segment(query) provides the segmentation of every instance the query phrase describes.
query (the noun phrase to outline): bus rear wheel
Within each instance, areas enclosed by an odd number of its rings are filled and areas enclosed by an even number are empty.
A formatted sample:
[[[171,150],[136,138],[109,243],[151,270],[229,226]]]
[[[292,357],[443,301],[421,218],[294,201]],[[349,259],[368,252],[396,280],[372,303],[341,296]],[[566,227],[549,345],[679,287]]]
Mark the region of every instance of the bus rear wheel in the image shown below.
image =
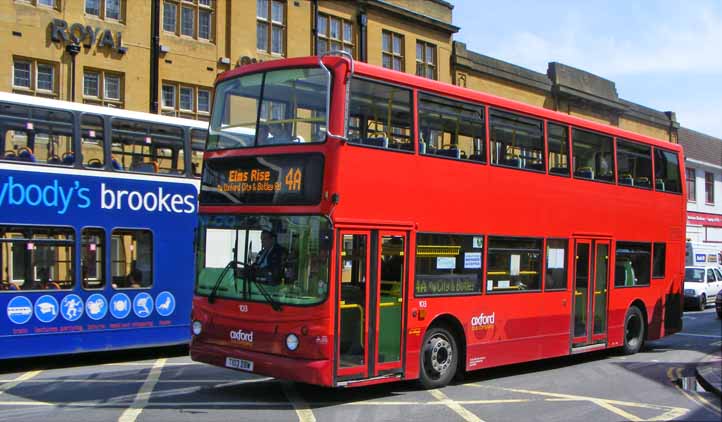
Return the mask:
[[[454,376],[457,370],[459,353],[456,340],[452,334],[446,329],[442,327],[433,327],[426,333],[421,351],[420,374],[420,381],[424,388],[431,389],[442,387],[448,384]]]
[[[625,319],[624,330],[624,340],[623,353],[626,355],[636,354],[641,348],[644,342],[645,332],[645,323],[642,312],[640,310],[637,306],[633,306],[628,309]]]

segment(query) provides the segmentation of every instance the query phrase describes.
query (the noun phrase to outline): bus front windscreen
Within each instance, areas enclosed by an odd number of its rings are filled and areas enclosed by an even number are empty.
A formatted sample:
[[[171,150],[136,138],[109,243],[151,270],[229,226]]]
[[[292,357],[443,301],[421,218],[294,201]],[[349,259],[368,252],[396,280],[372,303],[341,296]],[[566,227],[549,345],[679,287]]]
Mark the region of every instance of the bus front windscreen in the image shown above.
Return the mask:
[[[258,146],[318,142],[324,142],[326,135],[326,128],[328,85],[328,74],[322,68],[294,68],[243,75],[217,84],[207,146],[208,150],[243,148]]]
[[[200,215],[199,220],[196,259],[197,276],[196,295],[207,296],[212,300],[218,298],[264,302],[268,302],[274,309],[281,310],[283,305],[315,305],[325,300],[329,284],[329,255],[332,235],[330,224],[324,216],[282,216]]]

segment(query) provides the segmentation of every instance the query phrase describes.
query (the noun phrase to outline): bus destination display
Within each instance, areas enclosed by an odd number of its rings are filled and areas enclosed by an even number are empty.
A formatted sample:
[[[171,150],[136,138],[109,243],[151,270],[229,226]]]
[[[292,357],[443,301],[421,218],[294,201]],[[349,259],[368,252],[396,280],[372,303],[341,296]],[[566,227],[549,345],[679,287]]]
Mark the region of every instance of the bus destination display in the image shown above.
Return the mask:
[[[234,204],[275,205],[281,204],[294,205],[307,205],[316,204],[320,201],[323,167],[323,157],[319,154],[307,154],[303,155],[288,155],[222,158],[207,161],[201,189],[200,203],[214,205],[226,204],[230,205]]]

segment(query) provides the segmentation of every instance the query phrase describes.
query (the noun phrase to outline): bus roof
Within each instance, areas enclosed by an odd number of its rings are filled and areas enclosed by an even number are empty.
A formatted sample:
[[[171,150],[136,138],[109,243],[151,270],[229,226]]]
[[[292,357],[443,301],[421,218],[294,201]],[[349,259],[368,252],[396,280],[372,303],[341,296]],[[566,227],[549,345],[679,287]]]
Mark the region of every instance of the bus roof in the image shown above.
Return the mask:
[[[478,102],[495,107],[507,110],[578,127],[578,128],[601,132],[617,137],[633,140],[676,151],[682,151],[682,147],[671,142],[633,132],[609,125],[592,121],[521,102],[474,90],[365,63],[354,61],[354,74],[360,76],[383,81],[393,84],[416,88],[428,92],[461,100]],[[275,60],[241,66],[218,75],[216,83],[240,75],[284,68],[318,66],[318,56],[313,56],[305,57]],[[332,66],[348,59],[336,56],[327,56],[323,59],[325,64]]]
[[[122,109],[77,103],[27,95],[4,92],[0,92],[0,101],[5,102],[9,102],[24,105],[39,106],[64,110],[98,114],[151,122],[185,126],[202,129],[208,129],[208,122],[190,119],[133,111]]]

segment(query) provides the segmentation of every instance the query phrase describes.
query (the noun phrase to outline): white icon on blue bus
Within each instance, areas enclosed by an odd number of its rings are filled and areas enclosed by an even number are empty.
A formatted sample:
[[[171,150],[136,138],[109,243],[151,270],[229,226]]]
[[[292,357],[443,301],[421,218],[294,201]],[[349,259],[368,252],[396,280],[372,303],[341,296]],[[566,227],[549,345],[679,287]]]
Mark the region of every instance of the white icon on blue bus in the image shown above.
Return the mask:
[[[53,296],[47,295],[43,295],[35,301],[35,312],[36,318],[42,322],[47,323],[54,321],[58,315],[59,311],[58,307],[59,307],[57,300]]]
[[[91,319],[95,320],[99,320],[103,318],[107,313],[108,309],[107,302],[104,296],[97,294],[93,294],[86,299],[85,309],[86,313]]]
[[[129,314],[131,310],[131,303],[130,299],[126,294],[122,293],[117,293],[111,298],[110,305],[110,309],[111,315],[117,319],[122,319],[126,318]]]
[[[146,318],[150,316],[153,310],[153,299],[148,293],[142,292],[135,296],[133,303],[133,308],[135,315],[141,318]]]
[[[82,299],[77,295],[72,294],[65,296],[61,302],[60,308],[62,316],[68,321],[76,321],[81,318],[83,314],[84,306]]]
[[[31,301],[27,297],[21,296],[13,297],[8,304],[6,312],[9,319],[15,324],[25,324],[32,318],[33,312],[33,306]]]
[[[156,310],[160,315],[165,317],[170,315],[174,312],[176,304],[174,296],[168,291],[164,291],[159,294],[156,298]]]

